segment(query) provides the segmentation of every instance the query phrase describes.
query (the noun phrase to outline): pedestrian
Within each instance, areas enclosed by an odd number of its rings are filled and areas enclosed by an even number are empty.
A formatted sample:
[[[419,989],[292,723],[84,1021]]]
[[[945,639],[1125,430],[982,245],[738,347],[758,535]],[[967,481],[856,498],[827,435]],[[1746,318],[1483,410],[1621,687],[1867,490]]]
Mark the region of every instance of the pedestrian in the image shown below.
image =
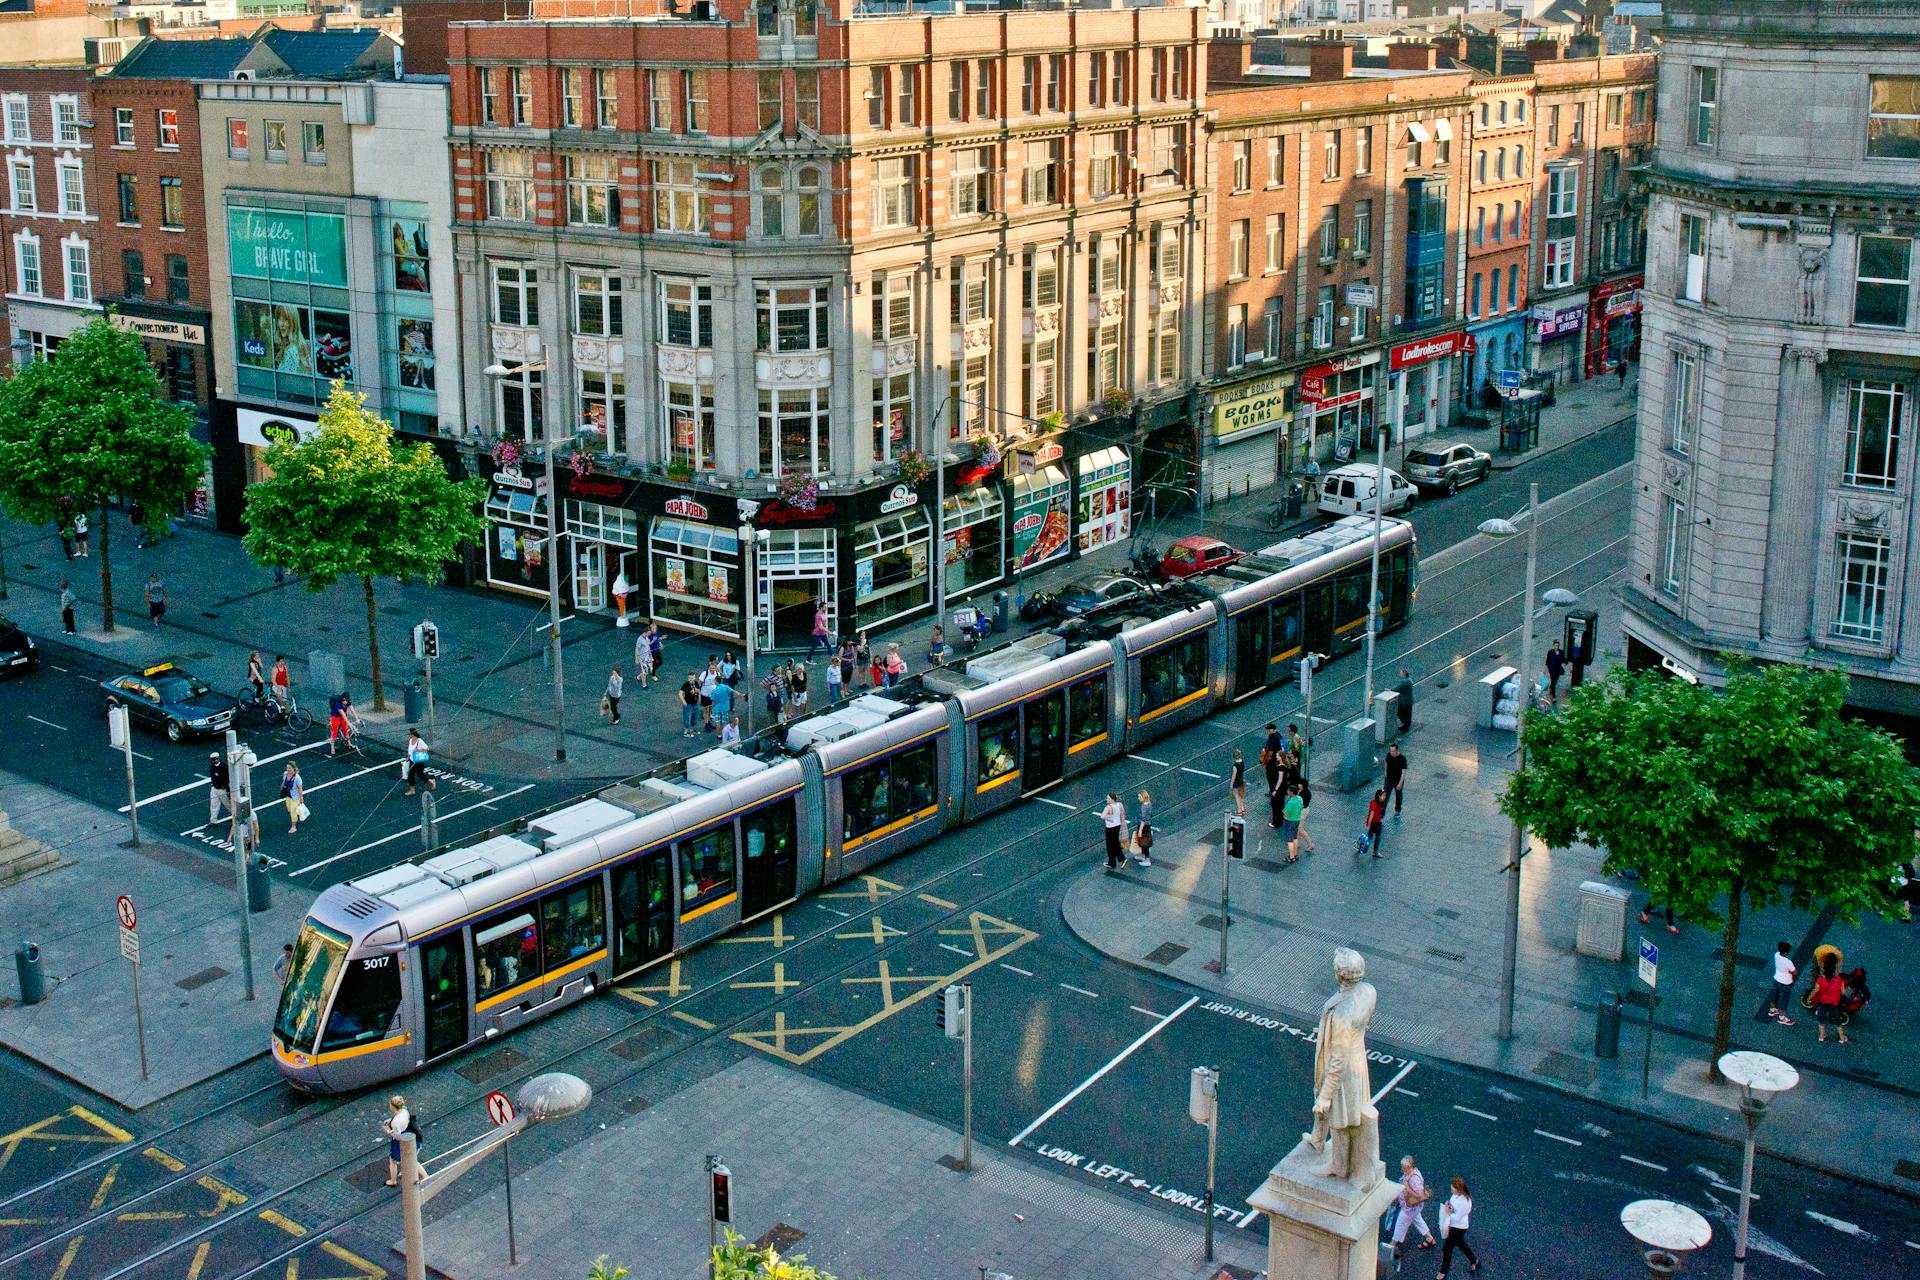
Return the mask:
[[[1393,812],[1397,817],[1401,812],[1405,778],[1409,760],[1401,751],[1398,743],[1390,744],[1384,761],[1385,789],[1393,797]]]
[[[732,651],[726,651],[722,656],[718,669],[720,682],[732,688],[737,689],[741,676],[741,670]]]
[[[624,691],[624,682],[618,666],[614,664],[611,668],[603,697],[603,713],[609,715],[612,726],[620,724],[619,704]]]
[[[1777,944],[1769,1006],[1766,1011],[1767,1016],[1786,1026],[1795,1025],[1794,1020],[1786,1015],[1797,978],[1797,968],[1791,957],[1791,945],[1785,940]]]
[[[410,1114],[402,1095],[394,1094],[388,1100],[389,1116],[381,1125],[381,1130],[389,1140],[388,1160],[389,1176],[385,1184],[390,1187],[397,1186],[401,1156],[401,1137],[413,1127]]]
[[[648,688],[654,677],[655,669],[652,648],[646,633],[642,633],[636,637],[634,648],[634,672],[637,683],[643,691]]]
[[[887,649],[885,672],[886,687],[895,687],[905,678],[908,668],[897,642],[889,642]]]
[[[70,560],[75,557],[75,549],[73,532],[69,523],[64,518],[56,521],[56,530],[63,549],[65,559]]]
[[[806,657],[811,660],[817,650],[824,650],[831,654],[830,632],[825,601],[817,601],[810,634],[810,642]]]
[[[855,686],[856,664],[860,659],[851,640],[844,638],[839,648],[837,664],[840,672],[840,682],[848,697]]]
[[[945,647],[943,627],[937,623],[933,626],[928,648],[928,666],[941,666],[944,660]]]
[[[1396,696],[1396,709],[1400,730],[1403,735],[1411,730],[1415,692],[1409,669],[1402,666],[1399,672],[1399,679],[1394,688]]]
[[[783,720],[785,684],[785,670],[783,665],[776,662],[768,674],[761,682],[766,714],[770,722]]]
[[[1142,788],[1137,794],[1140,808],[1132,842],[1136,852],[1136,866],[1151,867],[1151,850],[1153,839],[1151,820],[1152,803],[1150,793]]]
[[[410,727],[405,749],[407,796],[413,796],[423,780],[428,790],[436,790],[437,784],[435,780],[427,776],[427,768],[430,758],[430,749],[415,727]]]
[[[1566,659],[1559,640],[1553,640],[1545,657],[1545,668],[1548,678],[1548,694],[1549,702],[1557,702],[1557,686],[1565,671]]]
[[[700,720],[697,729],[711,732],[713,728],[713,690],[719,684],[718,660],[716,655],[709,655],[706,669],[698,674]]]
[[[1287,780],[1284,776],[1276,774],[1274,784],[1268,791],[1270,813],[1268,826],[1272,829],[1281,830],[1284,820],[1284,808],[1288,793]]]
[[[1382,856],[1381,846],[1387,797],[1385,789],[1376,789],[1367,811],[1366,822],[1366,834],[1372,857],[1379,860]]]
[[[136,502],[130,504],[128,510],[128,519],[135,536],[136,549],[145,549],[147,545],[145,519],[145,510],[142,504]]]
[[[1233,752],[1229,783],[1230,792],[1234,800],[1236,815],[1245,817],[1245,764],[1241,749],[1235,748]]]
[[[1304,803],[1301,796],[1299,783],[1295,782],[1287,786],[1287,793],[1282,808],[1282,836],[1287,846],[1288,853],[1283,865],[1291,865],[1298,862],[1299,833],[1304,811]]]
[[[650,620],[644,634],[651,654],[653,668],[657,671],[661,669],[663,656],[664,642],[658,628],[657,622]]]
[[[77,554],[82,558],[90,558],[90,529],[85,512],[77,512],[73,522],[73,533],[77,546]]]
[[[1295,757],[1296,761],[1304,761],[1306,756],[1306,744],[1298,725],[1290,722],[1287,728],[1284,747],[1285,751]]]
[[[843,682],[842,666],[836,658],[830,657],[826,664],[825,682],[830,705],[836,705],[840,702]]]
[[[717,735],[733,713],[736,694],[733,686],[723,679],[715,685],[712,697],[712,725]]]
[[[1842,1045],[1849,1043],[1844,1024],[1840,1021],[1841,1007],[1845,992],[1845,981],[1839,971],[1840,956],[1837,950],[1827,952],[1822,958],[1819,971],[1814,980],[1814,1012],[1818,1027],[1819,1043],[1826,1043],[1828,1026],[1833,1026]]]
[[[690,673],[676,694],[682,707],[682,737],[693,737],[700,720],[700,704],[699,681],[697,673]]]
[[[151,573],[143,591],[149,610],[151,623],[156,627],[162,624],[168,601],[168,596],[164,585],[155,573]]]
[[[1619,388],[1623,390],[1627,379],[1628,367],[1627,362],[1623,357],[1617,364],[1615,369],[1618,381]]]
[[[295,761],[287,760],[280,788],[280,793],[290,818],[290,834],[297,832],[298,823],[308,812],[304,803],[304,784]]]
[[[883,652],[874,648],[870,653],[867,669],[867,681],[870,687],[877,689],[885,686],[885,658]]]
[[[807,668],[803,662],[796,661],[790,666],[788,676],[788,697],[789,719],[798,719],[806,714],[808,703],[808,681]]]
[[[1402,1246],[1410,1227],[1416,1227],[1424,1242],[1417,1247],[1424,1250],[1433,1248],[1436,1242],[1424,1219],[1423,1205],[1431,1198],[1423,1177],[1411,1155],[1404,1155],[1400,1163],[1401,1174],[1400,1189],[1395,1201],[1397,1211],[1391,1237],[1396,1270],[1402,1251]]]
[[[863,629],[858,632],[854,650],[854,662],[863,684],[879,685],[880,677],[878,673],[880,664],[872,649],[867,631]]]
[[[1321,469],[1315,457],[1310,452],[1305,463],[1304,472],[1307,490],[1307,498],[1310,503],[1317,504],[1320,497]]]
[[[1467,1240],[1472,1210],[1472,1202],[1466,1181],[1458,1176],[1451,1179],[1451,1195],[1440,1208],[1440,1227],[1443,1240],[1442,1252],[1437,1280],[1445,1280],[1449,1270],[1453,1253],[1457,1250],[1465,1255],[1472,1271],[1477,1273],[1480,1267],[1477,1257]]]
[[[1306,853],[1313,854],[1315,846],[1309,834],[1307,820],[1311,807],[1313,795],[1310,781],[1303,771],[1295,784],[1298,789],[1301,803],[1298,832],[1300,842]]]
[[[729,716],[722,728],[720,734],[719,742],[722,747],[737,744],[741,741],[741,735],[738,714]]]
[[[72,635],[76,634],[76,624],[75,609],[77,598],[68,580],[63,579],[61,583],[59,602],[62,623],[65,634]]]
[[[1646,905],[1639,915],[1639,921],[1643,924],[1649,923],[1651,915],[1664,913],[1667,931],[1675,935],[1680,932],[1675,921],[1675,914],[1671,905],[1661,906],[1655,903],[1650,893]]]
[[[272,695],[283,710],[289,705],[290,683],[290,674],[284,655],[277,655],[271,673]]]
[[[1124,866],[1123,846],[1126,817],[1124,806],[1116,793],[1107,793],[1106,802],[1100,814],[1104,829],[1107,870],[1112,871]]]
[[[351,736],[352,730],[347,717],[348,696],[343,692],[334,694],[329,700],[328,710],[329,748],[329,757],[336,755],[336,744],[344,740],[350,750],[353,746]]]
[[[209,827],[218,822],[223,808],[232,809],[230,792],[231,786],[229,766],[220,752],[216,750],[211,752],[208,766],[209,782]]]
[[[1260,762],[1266,775],[1267,789],[1270,794],[1278,784],[1280,768],[1280,757],[1284,748],[1283,741],[1275,723],[1269,722],[1265,725],[1266,737],[1260,755]]]
[[[273,967],[273,972],[278,984],[283,988],[290,977],[295,950],[294,945],[287,943],[282,946],[282,952]]]

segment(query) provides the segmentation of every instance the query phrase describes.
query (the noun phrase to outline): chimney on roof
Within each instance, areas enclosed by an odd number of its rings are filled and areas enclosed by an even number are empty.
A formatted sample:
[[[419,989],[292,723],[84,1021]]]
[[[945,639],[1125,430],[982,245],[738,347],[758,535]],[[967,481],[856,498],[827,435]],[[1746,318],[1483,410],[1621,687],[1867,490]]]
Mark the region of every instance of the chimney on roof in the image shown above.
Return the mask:
[[[1525,47],[1525,53],[1529,66],[1542,62],[1559,60],[1563,55],[1559,41],[1549,38],[1529,40]]]
[[[1565,55],[1569,58],[1598,58],[1603,52],[1601,37],[1596,33],[1582,32],[1569,38]]]
[[[1435,70],[1438,51],[1430,44],[1412,41],[1400,41],[1389,45],[1387,50],[1388,68],[1395,70],[1418,71]]]
[[[1254,46],[1253,40],[1243,32],[1230,35],[1217,35],[1209,42],[1207,71],[1209,84],[1233,84],[1243,82],[1252,63]]]
[[[1467,39],[1463,34],[1450,33],[1445,35],[1434,37],[1432,43],[1439,58],[1461,63],[1465,63],[1467,59]]]
[[[1353,66],[1353,46],[1343,41],[1323,41],[1310,42],[1310,80],[1315,82],[1343,80],[1350,77]]]

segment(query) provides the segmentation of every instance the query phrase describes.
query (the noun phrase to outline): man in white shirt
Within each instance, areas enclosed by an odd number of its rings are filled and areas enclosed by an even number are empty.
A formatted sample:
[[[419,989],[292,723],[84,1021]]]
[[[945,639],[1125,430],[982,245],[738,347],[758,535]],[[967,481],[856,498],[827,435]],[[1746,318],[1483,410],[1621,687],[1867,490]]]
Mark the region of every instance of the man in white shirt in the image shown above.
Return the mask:
[[[1106,843],[1107,870],[1117,870],[1124,866],[1123,842],[1126,816],[1124,806],[1116,793],[1108,793],[1105,805],[1101,813]]]
[[[1791,946],[1787,941],[1780,941],[1777,946],[1774,962],[1773,985],[1767,1015],[1785,1026],[1794,1026],[1794,1020],[1786,1016],[1785,1010],[1789,1005],[1797,976],[1797,968],[1791,958]]]

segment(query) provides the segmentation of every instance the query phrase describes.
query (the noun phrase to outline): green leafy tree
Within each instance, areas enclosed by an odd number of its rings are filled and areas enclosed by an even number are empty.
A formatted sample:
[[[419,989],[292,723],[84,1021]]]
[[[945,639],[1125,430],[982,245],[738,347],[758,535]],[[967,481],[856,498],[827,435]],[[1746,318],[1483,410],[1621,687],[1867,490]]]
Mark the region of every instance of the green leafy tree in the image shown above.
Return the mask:
[[[1581,688],[1558,714],[1529,716],[1525,729],[1528,769],[1513,777],[1500,806],[1555,848],[1582,842],[1604,849],[1607,872],[1637,872],[1652,898],[1695,924],[1724,931],[1711,1075],[1730,1041],[1742,912],[1787,902],[1802,910],[1822,901],[1851,923],[1864,911],[1894,912],[1890,880],[1895,866],[1912,856],[1915,820],[1920,814],[1920,775],[1905,759],[1898,739],[1843,715],[1846,674],[1779,665],[1732,675],[1722,691],[1653,673],[1616,673]]]
[[[314,436],[304,441],[271,445],[265,459],[273,475],[247,489],[245,547],[257,562],[285,567],[304,577],[309,590],[321,591],[345,576],[360,579],[366,614],[375,711],[385,710],[375,597],[375,578],[431,581],[462,547],[483,537],[484,524],[476,509],[484,496],[484,481],[453,482],[428,443],[396,447],[390,424],[364,407],[364,397],[335,384]]]
[[[175,511],[203,477],[207,450],[192,438],[193,414],[165,399],[142,340],[100,317],[71,335],[50,359],[34,361],[0,384],[0,500],[13,515],[32,523],[64,522],[81,513],[96,513],[104,631],[115,631],[107,505],[117,496],[156,512]]]
[[[713,1249],[713,1274],[716,1280],[835,1280],[831,1275],[807,1263],[804,1255],[782,1255],[772,1246],[756,1246],[728,1228],[724,1242]]]
[[[611,1264],[607,1255],[602,1254],[596,1258],[590,1268],[587,1280],[627,1280],[630,1274],[629,1270],[625,1265]]]

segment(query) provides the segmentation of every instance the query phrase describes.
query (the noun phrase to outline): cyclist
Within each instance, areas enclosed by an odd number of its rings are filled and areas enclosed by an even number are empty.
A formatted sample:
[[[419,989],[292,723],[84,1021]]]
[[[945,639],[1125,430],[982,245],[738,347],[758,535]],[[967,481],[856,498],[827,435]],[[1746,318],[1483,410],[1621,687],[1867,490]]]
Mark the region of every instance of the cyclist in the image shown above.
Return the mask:
[[[290,675],[284,655],[276,655],[271,675],[273,696],[283,712],[290,708]]]
[[[336,745],[343,742],[348,751],[358,750],[352,736],[361,726],[360,719],[353,708],[350,693],[342,691],[329,700],[329,757],[336,755]]]
[[[256,706],[264,701],[266,688],[262,659],[258,651],[253,651],[248,655],[246,681],[253,688]]]

